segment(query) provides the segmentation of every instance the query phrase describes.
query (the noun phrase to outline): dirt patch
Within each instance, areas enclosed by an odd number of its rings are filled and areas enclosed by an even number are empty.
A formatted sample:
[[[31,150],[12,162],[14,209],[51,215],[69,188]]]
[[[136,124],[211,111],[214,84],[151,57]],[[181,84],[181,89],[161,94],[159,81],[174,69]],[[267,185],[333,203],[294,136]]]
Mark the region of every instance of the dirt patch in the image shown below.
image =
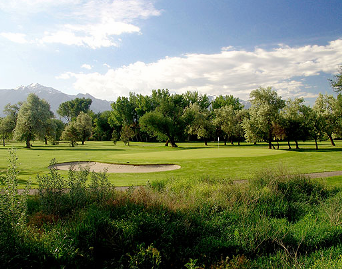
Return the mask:
[[[342,175],[342,171],[334,171],[330,172],[322,172],[306,174],[305,175],[311,178],[323,178],[335,176],[340,176]]]
[[[178,165],[170,164],[151,164],[143,165],[121,164],[113,164],[94,162],[71,162],[67,163],[56,164],[54,167],[60,170],[69,170],[69,168],[73,166],[76,171],[80,170],[80,168],[89,168],[90,171],[99,172],[107,171],[107,173],[143,173],[160,172],[176,170],[182,168]]]

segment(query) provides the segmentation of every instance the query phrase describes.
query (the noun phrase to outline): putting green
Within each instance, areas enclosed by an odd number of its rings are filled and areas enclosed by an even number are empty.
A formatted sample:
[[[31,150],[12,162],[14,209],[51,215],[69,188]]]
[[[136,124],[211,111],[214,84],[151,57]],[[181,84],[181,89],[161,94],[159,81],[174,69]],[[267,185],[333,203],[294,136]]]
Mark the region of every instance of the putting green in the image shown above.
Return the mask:
[[[112,156],[113,160],[117,160],[123,162],[127,161],[147,163],[151,161],[160,160],[161,162],[165,162],[177,160],[196,160],[200,159],[221,158],[232,158],[239,157],[239,158],[268,156],[286,154],[289,152],[285,151],[279,151],[260,148],[257,147],[253,148],[225,147],[217,148],[209,147],[211,148],[194,148],[196,149],[182,148],[181,147],[170,151],[163,151],[131,153],[127,153],[119,154]]]

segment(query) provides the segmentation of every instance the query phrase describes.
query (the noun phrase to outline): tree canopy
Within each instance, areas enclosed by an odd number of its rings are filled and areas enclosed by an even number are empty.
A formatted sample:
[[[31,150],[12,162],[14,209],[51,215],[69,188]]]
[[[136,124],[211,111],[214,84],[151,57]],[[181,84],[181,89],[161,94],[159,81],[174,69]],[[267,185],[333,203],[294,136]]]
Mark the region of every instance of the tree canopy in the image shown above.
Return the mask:
[[[50,105],[46,101],[41,99],[35,94],[31,93],[27,98],[27,99],[21,106],[19,110],[15,129],[14,130],[14,136],[17,140],[22,141],[26,141],[26,147],[31,148],[30,141],[38,137],[44,137],[46,133],[46,124],[53,116],[53,114],[50,110]]]
[[[336,92],[341,93],[342,91],[342,65],[340,65],[338,69],[338,73],[339,74],[335,75],[334,79],[330,80],[330,84],[331,86]]]
[[[86,113],[89,111],[92,101],[90,98],[75,98],[75,99],[61,103],[58,109],[57,108],[57,113],[62,117],[63,117],[69,122],[74,119],[82,112]]]

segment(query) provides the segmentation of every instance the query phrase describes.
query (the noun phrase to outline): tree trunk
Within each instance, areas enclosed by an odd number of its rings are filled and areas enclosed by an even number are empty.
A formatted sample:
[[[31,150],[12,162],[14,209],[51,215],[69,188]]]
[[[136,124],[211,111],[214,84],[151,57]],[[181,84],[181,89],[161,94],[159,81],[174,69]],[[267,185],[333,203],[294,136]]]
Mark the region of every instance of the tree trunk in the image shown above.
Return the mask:
[[[30,140],[28,137],[26,140],[26,148],[31,148],[30,141]]]
[[[298,141],[296,140],[295,139],[296,149],[299,149]]]
[[[204,141],[206,147],[208,145],[207,142],[206,138]]]
[[[335,145],[334,141],[331,135],[328,135],[329,138],[332,146],[336,146]]]
[[[269,149],[272,149],[272,145],[274,149],[274,146],[272,144],[272,130],[273,129],[269,128],[268,137]]]
[[[171,141],[171,146],[174,147],[178,147],[174,140],[175,139],[171,139],[170,143]]]
[[[277,148],[279,151],[279,140],[277,139],[276,143],[277,141]]]
[[[5,138],[3,136],[3,145],[5,148]]]
[[[288,138],[288,145],[290,151],[292,149],[290,145],[290,140]]]
[[[317,139],[315,137],[315,142],[316,150],[318,150],[318,146]]]
[[[165,146],[168,146],[169,142],[169,139],[167,139],[165,143]]]
[[[46,145],[48,144],[47,139],[47,137],[44,137],[45,146]]]

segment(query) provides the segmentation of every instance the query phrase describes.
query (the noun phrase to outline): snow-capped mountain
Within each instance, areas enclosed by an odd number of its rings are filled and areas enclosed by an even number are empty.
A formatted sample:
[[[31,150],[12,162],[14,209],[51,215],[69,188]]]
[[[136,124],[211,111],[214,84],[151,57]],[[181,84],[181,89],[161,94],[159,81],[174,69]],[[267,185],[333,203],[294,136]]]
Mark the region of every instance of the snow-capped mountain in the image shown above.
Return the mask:
[[[15,89],[6,89],[0,90],[0,117],[4,117],[3,110],[8,103],[15,104],[21,101],[25,101],[30,93],[34,93],[40,98],[46,100],[50,104],[51,110],[55,115],[58,118],[56,111],[61,103],[72,100],[76,98],[88,98],[92,99],[92,103],[90,109],[94,111],[95,113],[102,112],[107,110],[111,110],[110,102],[105,100],[101,100],[94,97],[89,94],[68,95],[62,92],[51,87],[47,87],[37,83],[33,83],[27,86],[20,86]]]

